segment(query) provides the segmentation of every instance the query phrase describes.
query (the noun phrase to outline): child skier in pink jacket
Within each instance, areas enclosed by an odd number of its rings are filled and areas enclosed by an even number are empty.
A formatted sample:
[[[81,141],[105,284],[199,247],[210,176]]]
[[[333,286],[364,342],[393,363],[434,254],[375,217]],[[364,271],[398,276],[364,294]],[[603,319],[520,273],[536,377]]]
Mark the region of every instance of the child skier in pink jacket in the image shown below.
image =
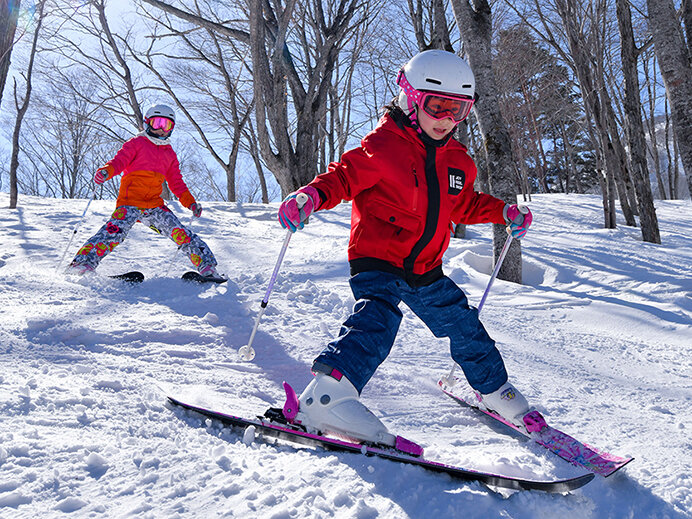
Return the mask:
[[[168,208],[161,197],[163,183],[167,182],[170,189],[178,198],[181,204],[191,210],[195,218],[202,214],[202,208],[189,191],[182,177],[177,156],[170,144],[170,137],[175,124],[175,112],[167,105],[155,105],[147,111],[145,116],[146,130],[139,135],[127,141],[113,159],[97,170],[94,180],[98,185],[122,173],[122,178],[115,210],[104,226],[81,247],[67,271],[79,274],[95,270],[99,263],[123,241],[134,224],[139,221],[171,239],[189,258],[192,264],[206,280],[222,282],[227,280],[216,272],[216,259],[206,243],[182,224]]]

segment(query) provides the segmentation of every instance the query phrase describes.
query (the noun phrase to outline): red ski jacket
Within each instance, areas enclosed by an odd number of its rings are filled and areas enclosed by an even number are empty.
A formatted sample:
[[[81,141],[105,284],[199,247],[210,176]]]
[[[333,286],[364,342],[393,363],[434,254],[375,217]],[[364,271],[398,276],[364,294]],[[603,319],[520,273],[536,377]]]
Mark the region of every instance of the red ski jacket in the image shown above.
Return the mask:
[[[154,143],[145,135],[140,135],[125,142],[113,159],[104,166],[107,170],[109,179],[123,172],[118,198],[116,203],[118,207],[124,205],[142,208],[151,208],[164,206],[164,202],[161,196],[163,183],[167,182],[170,189],[178,198],[182,205],[188,208],[196,201],[189,191],[182,178],[176,153],[169,144],[159,145]]]
[[[348,254],[352,274],[367,270],[383,270],[399,274],[411,285],[427,285],[442,276],[442,257],[448,246],[454,223],[491,223],[504,224],[503,211],[505,202],[487,194],[475,192],[473,188],[477,170],[465,147],[453,139],[435,141],[424,135],[420,136],[410,125],[403,124],[403,113],[396,120],[388,113],[379,121],[378,126],[361,141],[361,146],[344,153],[340,162],[330,164],[327,172],[317,176],[310,184],[320,192],[321,203],[318,210],[331,209],[343,200],[352,200],[351,230]]]

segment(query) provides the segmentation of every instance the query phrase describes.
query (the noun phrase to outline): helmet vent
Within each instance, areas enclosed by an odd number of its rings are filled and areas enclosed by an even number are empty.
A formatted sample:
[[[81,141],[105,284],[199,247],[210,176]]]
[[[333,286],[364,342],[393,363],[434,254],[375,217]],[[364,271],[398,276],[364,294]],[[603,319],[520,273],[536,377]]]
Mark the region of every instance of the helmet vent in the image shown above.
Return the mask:
[[[441,85],[443,83],[440,81],[435,79],[427,78],[426,77],[426,82],[432,83],[437,85]]]
[[[469,84],[466,84],[462,85],[462,88],[473,88],[473,85]]]

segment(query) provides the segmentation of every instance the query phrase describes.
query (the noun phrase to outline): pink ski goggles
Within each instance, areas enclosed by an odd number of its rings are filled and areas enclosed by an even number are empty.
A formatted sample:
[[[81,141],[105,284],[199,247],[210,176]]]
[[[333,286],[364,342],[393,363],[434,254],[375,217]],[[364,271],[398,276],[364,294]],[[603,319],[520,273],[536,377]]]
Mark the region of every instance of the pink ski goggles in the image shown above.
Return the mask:
[[[405,92],[409,101],[421,107],[432,119],[440,120],[450,116],[457,124],[467,118],[474,103],[474,99],[469,97],[435,92],[427,92],[418,90],[412,87],[406,78],[402,68],[399,73],[397,83]]]
[[[175,124],[173,121],[165,117],[155,116],[156,117],[151,117],[146,121],[149,126],[153,129],[158,130],[164,130],[166,133],[172,130]]]

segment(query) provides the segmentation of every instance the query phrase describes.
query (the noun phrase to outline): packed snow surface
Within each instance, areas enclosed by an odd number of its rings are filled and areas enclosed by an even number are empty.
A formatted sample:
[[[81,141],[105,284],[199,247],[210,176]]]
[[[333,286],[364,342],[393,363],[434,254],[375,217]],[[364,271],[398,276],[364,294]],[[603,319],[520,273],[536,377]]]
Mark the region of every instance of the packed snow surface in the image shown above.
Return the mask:
[[[0,518],[104,517],[171,518],[247,517],[280,518],[327,517],[382,518],[692,518],[692,223],[690,201],[656,201],[663,245],[644,243],[637,228],[604,229],[600,197],[587,195],[540,195],[530,202],[535,221],[523,243],[524,285],[496,281],[480,317],[502,351],[511,379],[553,425],[591,445],[636,460],[608,479],[599,477],[571,494],[502,491],[380,459],[266,441],[251,431],[230,429],[167,403],[167,393],[249,417],[283,403],[282,380],[300,391],[309,382],[312,359],[337,333],[354,302],[348,284],[349,204],[314,215],[304,230],[294,234],[253,345],[258,355],[251,364],[240,360],[236,350],[247,343],[285,235],[276,220],[277,205],[247,205],[209,202],[193,227],[211,247],[230,282],[217,286],[186,284],[178,277],[190,267],[171,242],[139,224],[92,277],[73,280],[61,273],[68,260],[114,209],[113,201],[93,201],[81,222],[87,200],[60,200],[21,196],[19,209],[9,211],[9,195],[0,192]],[[583,471],[450,399],[437,388],[437,380],[452,368],[446,341],[435,338],[405,306],[405,317],[392,352],[362,393],[362,400],[395,432],[423,444],[428,458],[467,468],[543,480],[576,476]],[[443,267],[477,305],[492,272],[489,224],[470,227],[465,240],[452,240]],[[133,270],[144,272],[147,280],[134,287],[106,276]],[[170,207],[187,223],[190,214],[174,201]],[[61,266],[57,265],[73,233],[74,239]]]

